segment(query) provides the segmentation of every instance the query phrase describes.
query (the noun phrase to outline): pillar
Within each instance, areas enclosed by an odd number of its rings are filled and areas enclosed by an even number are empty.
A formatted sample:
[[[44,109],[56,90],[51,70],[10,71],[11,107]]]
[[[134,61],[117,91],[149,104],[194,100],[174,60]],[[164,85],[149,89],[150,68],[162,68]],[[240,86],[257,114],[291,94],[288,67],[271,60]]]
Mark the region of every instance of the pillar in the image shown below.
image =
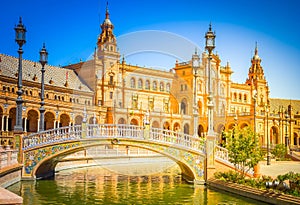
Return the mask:
[[[215,151],[216,137],[214,136],[209,135],[207,136],[206,145],[206,167],[205,180],[206,182],[208,178],[212,177],[215,171]]]
[[[25,116],[24,121],[24,132],[27,132],[27,118]]]
[[[2,120],[1,127],[1,131],[4,131],[4,115],[2,115]]]
[[[8,131],[8,117],[10,116],[6,116],[6,124],[5,131]]]

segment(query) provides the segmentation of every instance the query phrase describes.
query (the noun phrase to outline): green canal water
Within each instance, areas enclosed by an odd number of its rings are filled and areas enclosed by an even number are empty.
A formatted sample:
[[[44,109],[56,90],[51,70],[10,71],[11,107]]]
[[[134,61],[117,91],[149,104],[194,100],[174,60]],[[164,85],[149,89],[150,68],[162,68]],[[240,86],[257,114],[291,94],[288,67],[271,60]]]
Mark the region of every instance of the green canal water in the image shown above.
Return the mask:
[[[195,186],[187,183],[181,179],[180,175],[172,173],[165,173],[148,176],[127,176],[115,173],[101,167],[87,167],[61,171],[57,173],[54,179],[50,180],[24,181],[20,182],[8,187],[9,190],[23,197],[24,205],[40,205],[44,204],[59,205],[109,204],[171,204],[169,205],[179,204],[224,205],[249,205],[266,204],[229,193],[211,189],[204,186]]]

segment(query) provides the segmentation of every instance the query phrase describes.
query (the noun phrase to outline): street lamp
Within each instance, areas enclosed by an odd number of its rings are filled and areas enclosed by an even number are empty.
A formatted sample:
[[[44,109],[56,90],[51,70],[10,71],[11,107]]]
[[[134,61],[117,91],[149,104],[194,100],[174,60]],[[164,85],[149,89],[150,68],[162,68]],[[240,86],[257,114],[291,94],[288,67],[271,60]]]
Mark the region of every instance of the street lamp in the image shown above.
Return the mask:
[[[289,144],[288,133],[288,121],[289,115],[286,109],[285,114],[286,121],[285,128],[285,143],[287,148],[289,148]]]
[[[266,118],[266,122],[267,136],[267,165],[268,165],[272,164],[270,162],[270,142],[269,135],[268,120],[268,115],[269,111],[268,104],[265,105]]]
[[[18,96],[16,100],[17,107],[16,112],[16,124],[14,127],[14,131],[17,132],[21,132],[23,131],[22,122],[22,105],[23,101],[22,96],[23,93],[22,88],[22,57],[23,51],[22,47],[26,42],[25,38],[26,30],[22,22],[22,18],[20,16],[19,21],[19,23],[15,28],[14,27],[16,36],[15,35],[15,40],[19,46],[18,52],[19,56],[18,75],[18,89],[17,94]]]
[[[214,106],[213,103],[213,99],[211,87],[211,64],[212,52],[215,47],[215,38],[216,36],[214,32],[212,32],[211,25],[210,23],[209,28],[209,30],[207,31],[205,36],[206,40],[206,44],[205,48],[208,52],[209,56],[208,57],[208,136],[214,136],[213,123],[213,110]]]
[[[254,106],[254,128],[255,140],[256,138],[256,108],[257,94],[257,90],[253,90],[253,94]]]
[[[40,53],[40,58],[39,62],[40,62],[42,66],[41,71],[42,75],[41,76],[41,94],[40,96],[41,100],[40,104],[41,106],[39,110],[40,110],[40,122],[39,131],[44,131],[44,117],[45,109],[44,104],[45,106],[44,97],[44,75],[45,71],[44,67],[45,65],[48,61],[48,53],[45,47],[45,43],[44,42],[43,47],[39,53]]]
[[[194,78],[194,97],[193,95],[194,101],[193,109],[194,121],[194,135],[195,137],[199,137],[198,132],[199,115],[197,101],[197,77],[199,76],[198,71],[200,65],[199,61],[200,59],[197,53],[197,50],[195,50],[195,54],[192,57],[192,62]]]

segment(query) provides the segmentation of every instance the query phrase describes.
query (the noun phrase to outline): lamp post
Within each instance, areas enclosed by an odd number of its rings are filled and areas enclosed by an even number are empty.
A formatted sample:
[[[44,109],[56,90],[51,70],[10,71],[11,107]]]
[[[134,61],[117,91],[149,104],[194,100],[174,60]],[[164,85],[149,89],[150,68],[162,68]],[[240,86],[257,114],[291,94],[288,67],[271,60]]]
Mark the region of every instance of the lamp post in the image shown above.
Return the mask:
[[[254,90],[253,93],[254,107],[254,134],[256,135],[256,108],[257,94],[257,90]],[[255,137],[256,140],[256,136]]]
[[[214,136],[213,123],[213,110],[214,106],[213,103],[213,99],[211,87],[211,64],[212,52],[215,47],[215,38],[216,36],[214,32],[212,32],[211,25],[210,23],[209,28],[209,30],[207,31],[205,36],[206,40],[206,44],[205,48],[208,52],[209,56],[208,57],[208,136]]]
[[[200,68],[199,57],[197,53],[197,49],[192,57],[192,62],[194,77],[194,104],[193,108],[194,120],[194,137],[198,137],[198,131],[199,115],[197,101],[197,77],[199,76],[198,72],[199,66]]]
[[[286,124],[285,125],[285,142],[287,149],[289,148],[289,144],[288,131],[288,121],[289,115],[287,111],[285,111]]]
[[[42,66],[41,71],[41,94],[40,96],[41,100],[40,104],[41,106],[39,110],[40,110],[40,122],[39,131],[44,131],[44,117],[45,109],[44,104],[45,106],[44,97],[44,75],[45,71],[44,67],[48,60],[48,53],[45,47],[45,43],[44,42],[43,47],[40,52],[40,58],[39,62],[40,62]]]
[[[266,117],[266,127],[267,133],[266,131],[267,137],[267,165],[268,165],[272,164],[270,162],[270,142],[269,135],[268,120],[268,114],[269,112],[268,103],[265,107]]]
[[[23,101],[22,96],[23,93],[22,88],[22,57],[23,51],[22,47],[26,42],[25,38],[26,30],[22,22],[22,18],[20,16],[19,23],[15,28],[14,27],[16,36],[15,35],[15,40],[19,46],[18,52],[19,56],[18,75],[18,89],[17,94],[18,96],[16,100],[17,107],[16,112],[16,123],[14,127],[14,131],[17,132],[21,132],[23,131],[22,122],[22,105]]]

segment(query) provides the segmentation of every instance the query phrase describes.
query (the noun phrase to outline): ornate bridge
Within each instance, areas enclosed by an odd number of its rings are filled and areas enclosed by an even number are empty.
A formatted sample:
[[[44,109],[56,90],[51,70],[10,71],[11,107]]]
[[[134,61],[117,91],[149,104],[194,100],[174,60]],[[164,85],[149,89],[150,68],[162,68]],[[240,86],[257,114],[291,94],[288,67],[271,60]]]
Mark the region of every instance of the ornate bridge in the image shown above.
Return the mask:
[[[197,183],[205,183],[207,166],[214,161],[215,146],[213,141],[205,141],[202,139],[185,134],[162,129],[152,128],[148,126],[142,127],[130,125],[120,125],[104,124],[100,125],[96,124],[90,125],[83,124],[55,129],[25,136],[22,141],[23,156],[22,157],[24,165],[23,172],[23,178],[41,178],[53,176],[56,164],[63,158],[68,155],[85,149],[92,146],[107,145],[131,146],[138,147],[156,152],[168,157],[175,161],[181,169],[183,177],[188,180]]]

